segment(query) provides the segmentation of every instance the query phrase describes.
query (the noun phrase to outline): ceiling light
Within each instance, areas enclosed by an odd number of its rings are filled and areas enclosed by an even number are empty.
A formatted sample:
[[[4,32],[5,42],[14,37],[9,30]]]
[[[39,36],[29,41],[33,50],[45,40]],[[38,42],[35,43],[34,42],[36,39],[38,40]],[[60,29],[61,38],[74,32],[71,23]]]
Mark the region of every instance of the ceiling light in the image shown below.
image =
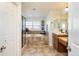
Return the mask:
[[[35,8],[31,9],[34,11],[37,9]]]

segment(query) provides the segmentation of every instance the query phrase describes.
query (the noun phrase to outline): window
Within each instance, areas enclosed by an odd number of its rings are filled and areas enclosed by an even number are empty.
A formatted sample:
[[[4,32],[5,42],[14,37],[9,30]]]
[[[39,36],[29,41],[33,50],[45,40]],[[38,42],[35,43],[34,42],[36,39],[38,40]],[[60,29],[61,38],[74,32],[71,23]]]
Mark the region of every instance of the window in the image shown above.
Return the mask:
[[[41,30],[41,21],[26,21],[26,28],[30,29],[33,30],[31,29],[37,30]]]
[[[32,21],[26,21],[26,28],[32,29]]]

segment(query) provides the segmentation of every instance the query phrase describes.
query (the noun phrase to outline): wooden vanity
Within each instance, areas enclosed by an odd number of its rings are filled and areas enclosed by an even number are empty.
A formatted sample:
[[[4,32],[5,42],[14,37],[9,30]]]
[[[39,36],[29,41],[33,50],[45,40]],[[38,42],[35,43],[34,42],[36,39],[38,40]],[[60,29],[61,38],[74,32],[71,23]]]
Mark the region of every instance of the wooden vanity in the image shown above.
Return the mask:
[[[65,46],[67,46],[68,41],[68,37],[58,37],[59,43],[60,43]]]
[[[68,39],[68,35],[65,33],[53,33],[53,45],[55,49],[59,52],[66,52],[67,54],[67,49]]]

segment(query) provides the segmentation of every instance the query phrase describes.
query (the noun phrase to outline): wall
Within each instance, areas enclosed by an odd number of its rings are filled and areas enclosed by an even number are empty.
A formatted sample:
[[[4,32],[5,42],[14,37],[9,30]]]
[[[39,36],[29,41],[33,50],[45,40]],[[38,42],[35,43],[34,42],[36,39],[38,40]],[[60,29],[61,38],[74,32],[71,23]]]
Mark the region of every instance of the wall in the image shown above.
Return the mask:
[[[52,36],[53,28],[52,23],[53,17],[52,17],[49,15],[48,14],[45,25],[46,30],[48,33],[48,38],[49,36],[48,42],[49,46],[53,46],[53,41]],[[46,28],[46,26],[47,26],[47,27]]]
[[[65,27],[66,31],[68,28],[68,18],[67,20],[68,16],[66,19],[57,19],[53,21],[54,25],[54,32],[59,32],[59,31],[61,28],[62,24],[65,24],[66,29]]]
[[[2,32],[1,37],[0,35],[0,39],[2,37],[1,41],[2,40],[6,40],[5,44],[6,42],[6,47],[5,52],[1,55],[10,55],[8,56],[12,55],[12,56],[16,55],[20,55],[21,51],[20,53],[21,49],[20,51],[20,47],[21,41],[20,43],[21,39],[21,33],[20,35],[21,31],[21,24],[20,11],[21,10],[20,7],[21,7],[19,3],[19,5],[17,4],[11,3],[5,2],[7,3],[4,2],[2,3],[0,3],[0,19],[1,23],[0,28],[0,32]]]
[[[53,12],[55,11],[53,11],[51,10],[48,15],[48,18],[52,19],[53,27],[54,27],[52,31],[53,32],[59,32],[59,28],[62,23],[65,23],[67,28],[68,24],[67,26],[68,23],[68,19],[67,21],[68,16],[68,12],[66,12],[63,10],[56,10],[55,12],[58,12],[56,14]]]
[[[71,56],[79,56],[78,49],[79,51],[79,2],[73,2],[69,3],[69,12],[68,25],[68,32],[69,36],[68,40],[69,38],[68,45],[71,49],[71,51],[68,51],[68,55]]]
[[[65,23],[67,28],[68,25],[67,24],[68,19],[67,21],[67,14],[62,15],[62,17],[58,16],[58,17],[55,15],[53,15],[53,11],[50,11],[47,17],[46,22],[46,23],[45,29],[49,29],[45,31],[47,31],[48,32],[49,36],[49,45],[52,46],[53,44],[53,40],[52,36],[54,36],[51,34],[56,33],[60,32],[59,31],[60,26],[58,25],[62,25],[60,24]],[[47,24],[48,26],[48,28],[46,28]],[[65,15],[66,15],[66,16],[65,17]]]

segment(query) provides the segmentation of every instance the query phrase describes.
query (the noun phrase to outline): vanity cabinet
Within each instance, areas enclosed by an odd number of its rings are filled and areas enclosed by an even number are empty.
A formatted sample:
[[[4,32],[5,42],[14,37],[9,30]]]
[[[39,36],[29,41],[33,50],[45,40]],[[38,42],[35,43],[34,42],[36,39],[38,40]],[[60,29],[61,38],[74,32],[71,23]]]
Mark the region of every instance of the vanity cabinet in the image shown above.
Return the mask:
[[[67,52],[67,48],[66,50],[67,46],[67,40],[66,40],[68,36],[67,34],[62,34],[64,33],[59,34],[53,33],[53,47],[59,52]],[[65,38],[66,38],[66,39],[65,40]]]
[[[58,47],[58,38],[57,40],[58,35],[54,34],[53,35],[53,46],[57,51]]]

